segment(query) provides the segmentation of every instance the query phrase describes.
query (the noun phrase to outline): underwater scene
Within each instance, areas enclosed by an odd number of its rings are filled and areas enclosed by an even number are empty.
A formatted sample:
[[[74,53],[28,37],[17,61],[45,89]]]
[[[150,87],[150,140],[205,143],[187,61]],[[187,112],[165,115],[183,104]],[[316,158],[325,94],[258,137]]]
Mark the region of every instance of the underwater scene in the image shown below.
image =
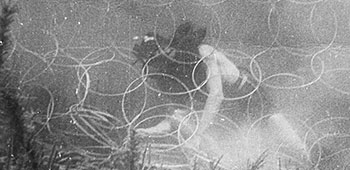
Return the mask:
[[[9,170],[189,170],[350,170],[350,1],[304,0],[104,0],[34,0],[28,1],[2,0],[0,7],[0,169]]]

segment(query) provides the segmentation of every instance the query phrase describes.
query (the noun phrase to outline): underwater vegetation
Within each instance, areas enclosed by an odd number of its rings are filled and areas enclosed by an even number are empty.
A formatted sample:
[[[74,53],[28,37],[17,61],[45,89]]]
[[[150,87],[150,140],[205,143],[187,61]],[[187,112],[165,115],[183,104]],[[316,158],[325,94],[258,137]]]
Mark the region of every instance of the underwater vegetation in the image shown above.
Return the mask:
[[[0,5],[1,9],[0,22],[0,67],[1,69],[5,61],[8,53],[11,46],[11,42],[9,33],[10,29],[10,25],[13,21],[13,15],[17,12],[16,7],[13,7],[3,1],[2,2]]]
[[[31,152],[30,145],[29,143],[26,143],[27,134],[26,129],[27,122],[24,118],[24,111],[19,103],[18,92],[16,87],[8,87],[9,75],[9,71],[4,69],[3,65],[7,57],[12,45],[10,31],[10,24],[14,21],[13,16],[17,11],[16,7],[9,4],[4,1],[1,2],[0,29],[0,87],[0,131],[1,129],[0,137],[1,145],[0,156],[5,158],[3,162],[0,162],[0,166],[4,169],[11,169],[12,164],[16,162],[23,162],[24,156],[28,151]],[[29,154],[26,159],[31,159]],[[34,167],[35,162],[31,161]]]
[[[0,160],[0,168],[8,170],[11,169],[37,169],[38,165],[34,148],[32,146],[30,138],[31,129],[30,124],[30,115],[26,113],[20,103],[20,94],[16,87],[9,86],[10,76],[11,70],[6,70],[3,66],[10,51],[13,43],[11,39],[10,30],[10,26],[14,19],[14,15],[17,11],[16,5],[12,5],[8,2],[2,1],[0,5],[1,6],[0,25],[0,95],[0,144],[0,156],[5,159]],[[16,165],[20,163],[20,166]]]
[[[325,95],[316,99],[324,102],[307,103],[314,97],[307,98],[313,93],[304,93],[305,88],[312,91],[311,84],[282,84],[290,78],[283,79],[284,70],[300,78],[297,70],[299,62],[291,62],[294,66],[289,69],[289,60],[293,55],[280,56],[288,50],[302,50],[274,47],[270,49],[264,46],[253,49],[249,46],[227,45],[215,44],[215,48],[206,46],[206,36],[217,36],[210,31],[220,34],[227,30],[216,29],[215,23],[203,21],[207,28],[198,28],[191,22],[179,23],[170,35],[163,35],[157,32],[157,24],[163,24],[162,15],[155,17],[155,22],[144,21],[139,18],[125,19],[141,26],[128,31],[132,34],[126,35],[128,28],[122,29],[126,24],[121,24],[115,14],[120,14],[119,2],[108,1],[109,5],[93,1],[41,1],[37,4],[35,0],[19,2],[20,12],[12,5],[2,5],[0,20],[0,51],[1,60],[0,83],[0,170],[24,169],[29,170],[91,170],[95,169],[108,170],[280,170],[300,170],[348,168],[348,160],[345,153],[349,151],[349,113],[328,109],[342,106],[337,102],[324,106],[318,111],[312,112],[314,108],[299,109],[300,105],[304,106],[322,105],[331,99],[319,89],[314,89],[318,95]],[[337,60],[327,56],[315,55],[315,62],[304,64],[310,68],[310,75],[305,75],[305,82],[319,76],[311,73],[318,62],[322,62],[323,58]],[[154,32],[145,32],[142,40],[129,48],[132,41],[130,36],[149,27],[155,26]],[[162,134],[147,135],[141,136],[137,131],[148,127],[157,132],[163,128]],[[210,127],[204,127],[203,137],[191,136],[199,122]],[[218,38],[233,34],[234,27],[230,28]],[[99,43],[100,35],[108,36],[108,42]],[[275,21],[275,12],[272,8],[268,19]],[[204,121],[199,119],[203,114],[210,115],[214,116]],[[210,98],[211,90],[218,92],[217,98]],[[265,6],[271,2],[248,1]],[[210,65],[208,56],[215,56],[214,64]],[[198,8],[213,12],[209,6],[201,7],[196,4]],[[206,101],[213,101],[214,105],[202,106]],[[155,8],[144,7],[158,13],[159,6]],[[209,50],[202,55],[200,46]],[[320,5],[306,5],[318,10]],[[185,11],[175,11],[176,18]],[[164,124],[153,125],[159,120],[164,120]],[[280,100],[278,107],[275,111],[275,102]],[[283,69],[275,69],[280,62]],[[286,29],[281,25],[281,36]],[[90,25],[95,25],[102,29],[96,29]],[[347,54],[336,58],[347,58]],[[284,105],[292,108],[283,110]],[[249,21],[241,18],[243,24]],[[344,108],[348,108],[347,104],[344,100]],[[221,19],[220,23],[230,22]],[[279,90],[278,94],[269,94]],[[130,56],[135,63],[130,62]],[[320,83],[314,83],[319,88]],[[191,102],[191,108],[187,105]]]

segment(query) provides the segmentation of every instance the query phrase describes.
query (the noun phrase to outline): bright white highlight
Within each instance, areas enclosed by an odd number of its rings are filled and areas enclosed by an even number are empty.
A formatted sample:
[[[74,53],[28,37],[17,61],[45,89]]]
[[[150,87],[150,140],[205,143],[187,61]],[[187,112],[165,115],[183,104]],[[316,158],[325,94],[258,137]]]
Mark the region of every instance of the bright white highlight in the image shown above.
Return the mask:
[[[224,97],[222,83],[223,81],[227,81],[231,83],[235,83],[238,79],[240,73],[236,66],[228,59],[226,57],[223,53],[218,51],[211,46],[207,45],[199,45],[199,51],[200,55],[204,58],[203,61],[207,64],[208,68],[207,73],[209,79],[207,83],[207,87],[209,92],[209,95],[204,108],[202,117],[198,131],[199,135],[204,132],[212,122],[214,118],[216,113],[220,108],[221,103]]]

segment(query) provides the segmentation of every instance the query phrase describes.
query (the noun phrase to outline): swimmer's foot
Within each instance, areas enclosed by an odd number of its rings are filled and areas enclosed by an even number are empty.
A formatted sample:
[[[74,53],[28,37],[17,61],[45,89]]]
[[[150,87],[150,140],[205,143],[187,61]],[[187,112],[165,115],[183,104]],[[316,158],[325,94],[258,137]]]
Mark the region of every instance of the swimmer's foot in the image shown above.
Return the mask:
[[[142,135],[160,135],[165,134],[170,132],[171,128],[171,124],[169,120],[167,119],[165,120],[164,120],[155,126],[154,127],[146,128],[142,128],[136,129],[136,132]]]
[[[136,129],[136,132],[142,135],[162,135],[171,133],[172,131],[177,129],[181,121],[183,121],[183,120],[188,112],[184,110],[175,110],[173,115],[169,118],[167,118],[162,121],[158,124],[152,127],[146,128],[140,128]],[[187,122],[185,121],[182,126],[184,127],[188,127]]]

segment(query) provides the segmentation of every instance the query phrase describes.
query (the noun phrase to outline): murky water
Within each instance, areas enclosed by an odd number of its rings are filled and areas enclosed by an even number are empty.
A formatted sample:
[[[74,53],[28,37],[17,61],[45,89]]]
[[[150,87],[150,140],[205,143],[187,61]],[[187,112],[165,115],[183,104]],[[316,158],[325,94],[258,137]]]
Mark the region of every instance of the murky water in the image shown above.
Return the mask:
[[[115,0],[93,1],[18,1],[19,11],[11,28],[13,47],[4,66],[13,74],[6,88],[18,89],[21,93],[25,110],[33,115],[33,121],[37,131],[35,143],[46,148],[45,153],[49,156],[53,145],[61,152],[57,159],[64,163],[66,153],[74,160],[83,154],[92,169],[98,169],[113,161],[117,150],[124,142],[130,128],[135,128],[141,138],[140,151],[149,146],[145,159],[150,165],[175,169],[191,169],[194,165],[207,170],[219,160],[218,166],[227,169],[257,169],[276,170],[317,169],[321,170],[332,169],[349,170],[350,150],[350,56],[350,4],[346,1],[299,0],[267,1],[254,0],[224,1],[119,1]],[[200,44],[206,44],[223,56],[215,59],[214,65],[197,50]],[[207,120],[203,129],[202,118],[207,116]]]

